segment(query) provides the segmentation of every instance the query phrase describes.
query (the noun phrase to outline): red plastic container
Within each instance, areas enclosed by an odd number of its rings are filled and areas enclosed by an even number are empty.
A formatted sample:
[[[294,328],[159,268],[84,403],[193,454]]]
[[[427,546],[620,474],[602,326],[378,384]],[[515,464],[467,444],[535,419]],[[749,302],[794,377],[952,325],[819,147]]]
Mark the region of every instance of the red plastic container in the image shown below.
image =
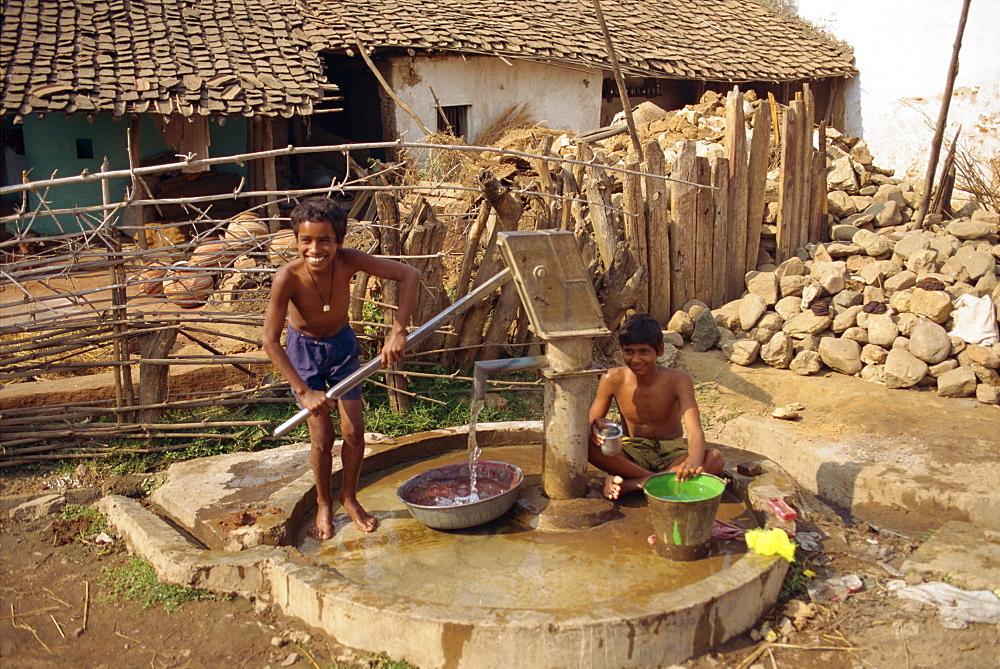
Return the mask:
[[[772,498],[768,500],[768,506],[775,515],[780,519],[786,521],[796,520],[798,513],[780,498]]]

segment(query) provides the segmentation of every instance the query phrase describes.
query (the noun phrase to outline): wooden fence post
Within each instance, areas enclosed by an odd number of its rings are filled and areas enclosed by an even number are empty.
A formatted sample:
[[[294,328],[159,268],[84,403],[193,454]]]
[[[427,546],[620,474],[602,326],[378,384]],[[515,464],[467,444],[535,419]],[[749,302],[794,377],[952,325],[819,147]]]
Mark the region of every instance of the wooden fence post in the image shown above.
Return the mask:
[[[400,220],[398,206],[395,196],[386,192],[378,192],[375,197],[379,221],[381,225],[377,228],[382,255],[399,256],[401,249],[399,224]],[[385,379],[389,390],[388,395],[391,411],[399,413],[409,409],[408,381],[403,375],[387,373]],[[382,301],[387,304],[398,305],[398,287],[394,281],[381,281]],[[392,309],[385,308],[383,322],[389,324],[393,323],[395,315]],[[389,370],[398,371],[404,368],[404,363],[399,362],[391,366]]]
[[[710,188],[697,187],[694,191],[696,200],[695,217],[691,231],[693,235],[693,262],[684,278],[688,299],[697,299],[709,304],[712,298],[713,273],[721,272],[722,268],[713,267],[714,255],[714,239],[716,234],[725,234],[725,227],[716,230],[714,191]],[[698,185],[710,186],[712,182],[712,168],[708,158],[698,156],[696,160],[697,180]]]
[[[770,130],[771,126],[770,103],[765,100],[760,102],[754,118],[753,128],[750,142],[748,167],[747,216],[748,224],[747,231],[746,270],[756,269],[760,246],[760,239],[765,207],[766,183],[770,149]]]
[[[515,230],[525,207],[523,201],[511,192],[510,188],[485,171],[479,177],[483,194],[497,215],[493,220],[495,224],[489,234],[473,288],[487,281],[497,272],[503,263],[496,245],[497,233],[501,231]],[[487,299],[466,312],[461,322],[461,330],[459,336],[459,346],[465,349],[460,354],[460,360],[468,364],[479,358],[479,352],[475,347],[483,343],[484,331],[494,300]]]
[[[647,143],[644,153],[645,159],[645,194],[647,254],[647,262],[649,273],[648,296],[649,313],[665,327],[671,316],[672,299],[671,290],[672,271],[671,267],[670,216],[669,208],[670,190],[667,180],[655,177],[665,175],[665,155],[656,140]]]
[[[639,264],[647,266],[647,272],[652,272],[649,266],[648,239],[645,205],[642,193],[642,183],[639,175],[627,173],[622,175],[624,181],[623,190],[624,226],[625,238],[634,256]],[[636,300],[636,309],[641,312],[649,313],[649,288],[640,292]],[[639,172],[641,165],[639,161],[631,155],[626,161],[626,168],[634,172]]]
[[[746,251],[748,232],[748,214],[747,210],[748,194],[747,155],[745,117],[743,107],[744,97],[736,87],[727,95],[725,144],[729,161],[728,188],[729,200],[727,228],[730,232],[728,236],[731,241],[728,245],[730,250],[724,301],[737,299],[742,293],[747,265]],[[717,267],[716,271],[722,271],[722,267]]]
[[[170,365],[144,362],[148,360],[166,359],[176,339],[179,327],[158,328],[149,333],[142,335],[140,341],[139,386],[138,404],[142,406],[157,405],[166,403],[169,384]],[[164,408],[145,408],[139,411],[138,423],[153,423],[165,412]]]
[[[709,265],[710,271],[706,272],[710,277],[710,291],[705,300],[711,308],[718,308],[729,299],[729,275],[736,272],[732,265],[732,257],[736,250],[730,245],[731,241],[728,232],[732,223],[729,218],[731,209],[729,174],[730,164],[728,160],[719,159],[712,162],[712,185],[718,190],[710,191],[713,195],[715,229],[716,233],[713,240],[713,250]]]
[[[692,140],[687,140],[683,144],[675,161],[671,175],[679,180],[671,184],[670,228],[671,274],[671,315],[693,296],[688,291],[685,279],[694,269],[694,251],[696,210],[697,204],[697,162],[696,143]]]
[[[782,116],[781,137],[778,210],[777,215],[776,262],[781,263],[793,254],[797,237],[795,225],[798,211],[796,204],[796,178],[799,137],[795,131],[798,125],[796,118],[798,112],[792,107],[786,107]]]

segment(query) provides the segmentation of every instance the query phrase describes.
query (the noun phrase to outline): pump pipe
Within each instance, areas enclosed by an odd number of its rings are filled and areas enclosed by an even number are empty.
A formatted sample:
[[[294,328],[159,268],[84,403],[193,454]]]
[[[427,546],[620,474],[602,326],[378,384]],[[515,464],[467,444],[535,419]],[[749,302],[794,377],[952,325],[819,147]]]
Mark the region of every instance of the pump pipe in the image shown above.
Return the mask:
[[[547,364],[547,356],[540,355],[506,359],[500,359],[476,362],[474,366],[472,400],[481,400],[485,398],[487,377],[491,373],[520,371],[537,368]]]
[[[408,335],[406,341],[406,348],[410,349],[424,340],[439,327],[465,311],[475,303],[488,295],[512,278],[512,273],[509,268],[505,268]],[[374,373],[382,368],[381,357],[377,356],[328,390],[325,395],[330,399],[338,398]],[[279,437],[283,436],[309,416],[308,409],[303,409],[280,425],[274,432],[274,436]]]

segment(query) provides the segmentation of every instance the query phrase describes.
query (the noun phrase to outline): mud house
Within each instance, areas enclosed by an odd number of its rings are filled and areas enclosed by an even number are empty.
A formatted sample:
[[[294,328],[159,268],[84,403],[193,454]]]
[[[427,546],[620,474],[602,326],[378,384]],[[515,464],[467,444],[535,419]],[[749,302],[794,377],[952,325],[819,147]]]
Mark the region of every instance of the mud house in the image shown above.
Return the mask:
[[[7,153],[36,179],[98,171],[106,155],[112,169],[135,164],[175,160],[175,154],[219,156],[284,146],[422,138],[422,126],[433,131],[450,126],[469,142],[505,108],[524,104],[541,124],[582,132],[606,124],[622,106],[592,2],[473,0],[455,2],[359,0],[351,3],[289,0],[143,3],[120,0],[14,0],[5,3],[2,42],[3,91],[0,100]],[[602,6],[634,106],[648,100],[670,110],[694,101],[707,89],[754,88],[783,100],[805,80],[814,85],[818,114],[835,125],[844,113],[839,103],[842,79],[855,75],[851,52],[797,19],[756,0],[605,1]],[[321,157],[247,166],[220,166],[213,171],[215,193],[230,190],[246,176],[245,189],[270,190],[300,183],[311,170],[326,166]],[[98,184],[81,184],[48,193],[53,210],[101,202]],[[55,217],[67,231],[87,225],[77,217]],[[385,90],[378,76],[422,122],[418,124]],[[121,180],[110,195],[119,201],[128,184]],[[23,156],[17,155],[18,136],[23,136]],[[18,180],[14,169],[4,182]]]
[[[112,169],[128,168],[130,146],[134,163],[173,162],[177,153],[194,153],[201,157],[232,154],[266,143],[272,120],[310,115],[331,91],[301,26],[302,19],[285,0],[245,2],[168,2],[13,0],[4,3],[0,62],[3,69],[2,111],[4,135],[23,134],[23,165],[32,180],[99,171],[106,156]],[[91,183],[54,188],[47,196],[52,210],[101,203],[100,185]],[[232,189],[246,173],[243,168],[222,166],[211,176],[198,179],[203,189]],[[79,217],[63,215],[49,218],[37,232],[56,233],[57,220],[67,233],[88,225]],[[125,179],[111,183],[111,198],[120,201],[128,184]]]

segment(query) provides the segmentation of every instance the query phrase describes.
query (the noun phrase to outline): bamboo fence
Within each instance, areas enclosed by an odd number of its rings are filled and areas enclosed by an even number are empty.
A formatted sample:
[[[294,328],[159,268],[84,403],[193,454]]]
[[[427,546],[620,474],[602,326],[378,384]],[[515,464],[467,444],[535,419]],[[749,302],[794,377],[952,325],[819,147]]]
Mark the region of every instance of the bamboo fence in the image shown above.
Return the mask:
[[[496,235],[505,230],[560,229],[574,232],[611,331],[630,310],[647,311],[663,323],[693,298],[714,308],[743,295],[745,274],[756,269],[762,245],[779,262],[810,241],[819,241],[825,205],[825,150],[814,148],[811,99],[808,89],[786,109],[761,101],[749,139],[745,131],[743,95],[735,90],[728,96],[725,156],[698,157],[694,141],[683,144],[672,166],[655,140],[642,146],[643,157],[608,155],[597,145],[579,144],[576,159],[553,153],[551,136],[542,136],[533,152],[449,144],[393,142],[271,149],[223,157],[41,180],[0,189],[23,196],[22,210],[0,220],[20,231],[0,246],[5,261],[0,268],[0,384],[66,377],[111,370],[115,395],[77,398],[54,391],[55,403],[16,407],[9,388],[0,391],[0,467],[66,457],[101,457],[118,451],[107,443],[117,437],[148,437],[152,451],[167,436],[230,438],[240,430],[266,427],[258,422],[162,422],[166,410],[287,401],[287,385],[276,379],[258,344],[271,277],[296,252],[288,244],[286,209],[306,195],[352,194],[348,245],[406,261],[422,270],[422,290],[413,323],[418,326],[495,274],[501,267]],[[404,410],[412,397],[405,380],[424,364],[443,365],[451,378],[480,358],[539,353],[542,348],[510,283],[429,338],[397,369],[385,371],[394,408]],[[185,167],[246,164],[249,177],[230,193],[170,198],[153,198],[148,183]],[[373,356],[392,317],[395,287],[359,274],[353,284],[349,317]],[[311,152],[344,154],[352,170],[348,178],[327,188],[278,190],[272,173],[276,159],[293,159]],[[519,165],[518,179],[498,178],[487,168],[473,181],[456,182],[453,171],[432,182],[416,180],[414,156],[451,154],[492,157]],[[49,203],[52,189],[95,181],[103,183],[101,205],[56,209]],[[229,390],[191,388],[176,381],[178,369],[223,365]],[[777,225],[764,226],[766,177],[772,154],[780,155]],[[350,157],[374,148],[392,149],[405,159],[367,171]],[[187,211],[187,222],[143,221],[142,212],[170,206]],[[251,211],[250,215],[212,217],[212,206],[222,202]],[[118,203],[108,197],[110,180],[126,180],[126,197]],[[61,232],[33,237],[28,232],[44,221]],[[201,253],[210,242],[225,246],[217,259]],[[59,217],[72,217],[79,231],[64,231]]]

